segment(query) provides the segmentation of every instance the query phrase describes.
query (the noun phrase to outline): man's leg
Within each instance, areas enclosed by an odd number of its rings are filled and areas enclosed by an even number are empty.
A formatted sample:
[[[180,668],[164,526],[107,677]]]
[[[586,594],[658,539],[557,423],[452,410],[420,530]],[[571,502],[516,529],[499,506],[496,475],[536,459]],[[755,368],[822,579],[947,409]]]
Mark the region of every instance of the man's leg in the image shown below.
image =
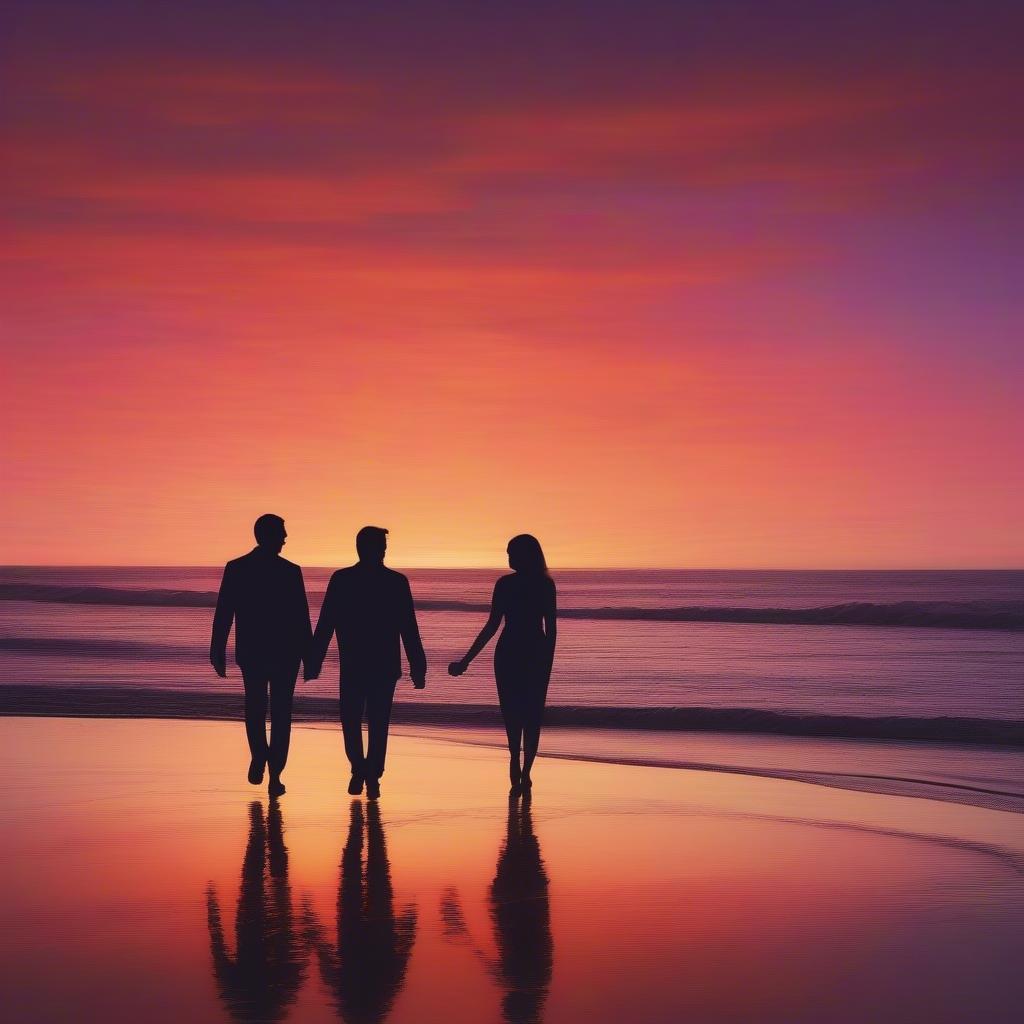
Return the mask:
[[[292,716],[293,698],[298,669],[298,665],[276,670],[270,677],[270,707],[271,729],[268,756],[268,764],[272,778],[279,777],[286,765],[289,747]]]
[[[268,674],[265,670],[252,667],[242,668],[245,697],[245,722],[247,738],[251,756],[250,781],[256,780],[254,784],[262,781],[263,769],[268,757],[268,747],[266,735],[266,722],[268,681]]]
[[[362,722],[364,707],[366,703],[366,692],[364,687],[354,682],[345,682],[341,686],[339,708],[344,740],[345,751],[354,776],[364,777],[366,769],[366,761],[363,751]]]
[[[396,685],[396,681],[379,681],[367,690],[367,714],[368,730],[367,779],[378,779],[384,774],[389,725]]]

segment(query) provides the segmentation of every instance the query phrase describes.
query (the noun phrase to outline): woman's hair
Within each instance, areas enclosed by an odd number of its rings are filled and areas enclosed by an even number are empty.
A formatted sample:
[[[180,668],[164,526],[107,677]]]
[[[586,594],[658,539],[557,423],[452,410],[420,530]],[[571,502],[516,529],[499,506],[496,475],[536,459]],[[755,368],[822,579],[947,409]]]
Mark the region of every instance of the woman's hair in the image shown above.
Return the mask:
[[[509,542],[507,548],[511,568],[516,572],[532,575],[546,576],[548,571],[543,551],[539,542],[534,536],[527,534],[523,534],[513,537]]]

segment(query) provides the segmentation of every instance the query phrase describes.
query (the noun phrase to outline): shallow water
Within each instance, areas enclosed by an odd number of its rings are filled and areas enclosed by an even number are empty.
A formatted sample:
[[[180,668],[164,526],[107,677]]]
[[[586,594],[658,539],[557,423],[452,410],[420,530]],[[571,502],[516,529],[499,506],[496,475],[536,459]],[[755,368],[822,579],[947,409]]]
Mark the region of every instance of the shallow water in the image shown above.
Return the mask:
[[[1024,630],[886,626],[563,618],[549,702],[556,705],[641,708],[760,709],[784,715],[817,716],[825,732],[831,716],[928,718],[938,716],[998,722],[1024,721]],[[171,568],[7,568],[0,570],[0,685],[115,686],[130,692],[162,687],[197,692],[237,692],[238,679],[218,680],[206,663],[212,608],[175,606],[170,599],[213,601],[220,570]],[[666,609],[684,606],[803,609],[862,602],[893,608],[901,602],[940,604],[962,608],[994,602],[1018,609],[1024,623],[1024,572],[722,572],[569,570],[556,573],[561,609]],[[449,704],[490,703],[494,698],[489,652],[482,655],[466,675],[454,680],[445,673],[447,663],[464,652],[484,620],[483,612],[449,610],[421,610],[421,628],[431,668],[428,687],[415,701]],[[410,574],[416,599],[427,608],[444,608],[454,601],[484,607],[497,572],[488,570],[413,570]],[[319,681],[299,686],[302,695],[336,695],[336,655],[332,652]],[[156,594],[156,605],[84,603],[97,589],[135,596]],[[311,568],[305,572],[314,612],[330,571]],[[26,589],[56,586],[60,595],[47,602],[14,599]],[[413,696],[400,689],[399,700]]]

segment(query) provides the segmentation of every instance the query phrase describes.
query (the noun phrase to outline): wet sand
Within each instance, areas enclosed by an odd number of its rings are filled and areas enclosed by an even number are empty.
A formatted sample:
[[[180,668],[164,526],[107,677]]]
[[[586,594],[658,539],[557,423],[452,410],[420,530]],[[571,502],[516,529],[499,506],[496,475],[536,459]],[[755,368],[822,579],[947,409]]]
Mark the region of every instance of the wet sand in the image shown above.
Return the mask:
[[[502,751],[404,731],[393,739],[379,804],[348,797],[339,734],[324,728],[296,729],[283,799],[247,785],[243,729],[228,722],[0,719],[0,758],[6,797],[0,863],[5,893],[0,941],[0,1004],[11,1021],[212,1021],[693,1022],[1016,1021],[1024,992],[1018,957],[1024,932],[1024,816],[1005,810],[727,773],[549,759],[538,763],[533,801],[509,806]]]

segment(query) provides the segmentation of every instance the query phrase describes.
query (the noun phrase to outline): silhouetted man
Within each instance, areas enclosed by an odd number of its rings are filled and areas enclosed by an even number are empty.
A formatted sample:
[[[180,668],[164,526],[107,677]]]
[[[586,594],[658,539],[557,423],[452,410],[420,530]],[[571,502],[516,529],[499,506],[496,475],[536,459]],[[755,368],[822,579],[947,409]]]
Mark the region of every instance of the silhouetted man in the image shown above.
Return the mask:
[[[418,629],[408,578],[384,566],[388,530],[366,525],[355,537],[359,563],[335,572],[331,577],[317,624],[307,674],[312,678],[318,674],[332,636],[337,634],[340,657],[340,712],[346,752],[353,773],[347,792],[357,796],[366,782],[368,798],[375,799],[380,795],[379,780],[384,771],[389,723],[396,684],[402,673],[399,640],[404,644],[411,677],[417,690],[425,687],[426,661]],[[368,727],[368,747],[364,756],[362,729],[364,711]]]
[[[288,756],[294,690],[299,664],[308,654],[312,637],[307,599],[300,567],[279,556],[287,535],[282,517],[268,514],[257,519],[253,529],[258,545],[250,553],[226,563],[213,623],[210,661],[219,676],[226,677],[226,645],[233,620],[235,624],[235,660],[241,670],[244,682],[246,731],[251,754],[248,781],[256,786],[262,782],[266,765],[270,770],[269,792],[273,797],[286,792],[280,778]],[[269,689],[271,732],[269,745],[265,736]]]

